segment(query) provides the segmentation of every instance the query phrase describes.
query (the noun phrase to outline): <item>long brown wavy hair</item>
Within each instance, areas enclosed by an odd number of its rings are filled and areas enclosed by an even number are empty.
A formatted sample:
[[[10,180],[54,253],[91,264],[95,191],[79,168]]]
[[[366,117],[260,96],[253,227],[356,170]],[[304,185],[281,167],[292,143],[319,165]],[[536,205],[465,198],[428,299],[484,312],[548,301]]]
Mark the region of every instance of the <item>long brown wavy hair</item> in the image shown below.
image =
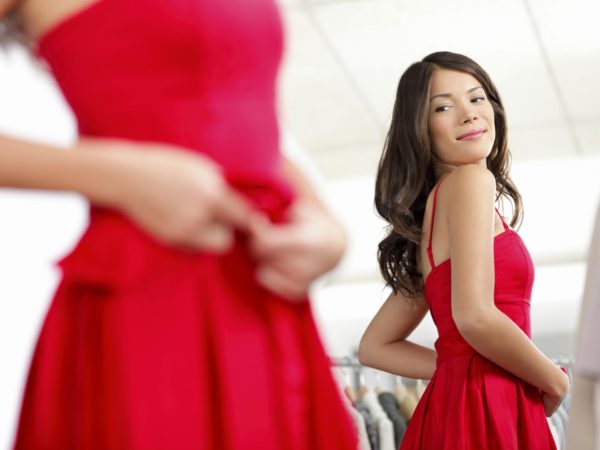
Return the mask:
[[[522,203],[521,196],[509,175],[511,157],[507,142],[507,128],[505,111],[496,88],[489,76],[477,63],[464,55],[448,52],[436,52],[409,66],[399,81],[392,118],[377,172],[374,203],[378,214],[388,222],[387,235],[378,245],[378,260],[382,277],[395,293],[400,292],[411,299],[423,292],[423,278],[417,266],[417,252],[420,247],[425,206],[429,193],[437,182],[434,169],[441,163],[432,150],[428,127],[429,113],[430,83],[433,72],[439,68],[463,72],[471,75],[479,81],[493,107],[496,135],[492,150],[486,160],[488,169],[494,174],[496,181],[496,200],[503,197],[513,204],[513,215],[510,223],[513,228],[522,221]]]

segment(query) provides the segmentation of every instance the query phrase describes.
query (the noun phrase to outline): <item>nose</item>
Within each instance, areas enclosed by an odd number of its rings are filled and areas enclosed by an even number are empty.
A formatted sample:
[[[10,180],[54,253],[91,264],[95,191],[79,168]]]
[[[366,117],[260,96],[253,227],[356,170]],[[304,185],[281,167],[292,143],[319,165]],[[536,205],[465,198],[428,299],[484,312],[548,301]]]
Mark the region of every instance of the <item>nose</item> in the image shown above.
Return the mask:
[[[466,106],[463,111],[463,118],[462,122],[464,123],[468,123],[473,121],[478,120],[478,116],[476,112],[470,104],[468,105],[470,106]]]

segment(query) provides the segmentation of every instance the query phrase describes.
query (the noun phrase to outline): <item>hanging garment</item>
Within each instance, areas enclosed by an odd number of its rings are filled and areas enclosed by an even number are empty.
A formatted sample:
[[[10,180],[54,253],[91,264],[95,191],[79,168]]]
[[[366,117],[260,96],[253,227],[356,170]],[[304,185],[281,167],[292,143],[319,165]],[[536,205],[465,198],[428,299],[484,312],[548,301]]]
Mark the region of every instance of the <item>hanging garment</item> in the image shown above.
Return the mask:
[[[394,431],[394,435],[395,449],[399,448],[401,442],[406,428],[406,422],[399,411],[399,407],[395,398],[390,392],[382,392],[378,395],[378,399],[384,411],[392,423]]]
[[[565,432],[562,420],[558,413],[558,409],[550,418],[551,427],[555,428],[556,433],[557,434],[553,435],[557,450],[564,450],[563,444]]]
[[[394,390],[394,394],[399,406],[400,413],[404,419],[408,422],[410,421],[411,417],[415,410],[418,403],[418,400],[414,392],[408,390],[408,389],[402,382],[396,386]]]
[[[600,271],[600,207],[598,207],[591,241],[588,254],[586,277],[576,342],[572,407],[569,411],[569,417],[567,429],[567,450],[600,450],[600,353],[597,348],[600,340],[600,279],[598,275]]]
[[[358,443],[357,450],[371,450],[371,446],[369,440],[368,434],[367,433],[365,420],[361,413],[355,408],[349,400],[345,399],[344,398],[344,402],[353,419],[357,431],[358,437]]]
[[[358,412],[363,416],[365,423],[367,433],[372,450],[380,450],[379,439],[379,433],[377,428],[377,424],[365,402],[362,400],[357,399],[355,402],[355,406]]]
[[[555,450],[555,445],[545,415],[540,391],[492,362],[475,351],[463,338],[452,319],[451,302],[451,263],[449,259],[435,265],[431,245],[437,195],[442,178],[434,192],[428,252],[432,269],[425,282],[425,295],[439,336],[435,344],[437,355],[436,369],[409,423],[401,446],[401,450],[479,450]],[[533,263],[524,243],[516,232],[510,229],[501,217],[505,230],[494,238],[494,255],[495,277],[494,299],[496,306],[530,336],[530,300],[534,274]]]
[[[393,426],[379,403],[375,391],[369,390],[365,395],[363,399],[376,423],[379,437],[379,450],[396,450],[394,439],[394,435]]]
[[[291,303],[265,290],[255,281],[255,263],[242,235],[237,237],[232,249],[224,255],[184,252],[158,243],[120,212],[92,205],[88,227],[75,249],[60,262],[62,278],[40,333],[27,382],[15,445],[15,449],[166,449],[355,450],[357,443],[353,425],[330,374],[329,362],[318,337],[309,303]],[[221,167],[227,182],[274,221],[282,221],[295,196],[281,172],[275,88],[283,44],[280,16],[274,1],[142,0],[98,0],[69,16],[39,37],[36,52],[49,67],[75,115],[80,136],[166,143],[209,157]]]
[[[424,393],[426,389],[426,383],[421,380],[417,380],[417,383],[415,389],[418,399],[420,399]]]

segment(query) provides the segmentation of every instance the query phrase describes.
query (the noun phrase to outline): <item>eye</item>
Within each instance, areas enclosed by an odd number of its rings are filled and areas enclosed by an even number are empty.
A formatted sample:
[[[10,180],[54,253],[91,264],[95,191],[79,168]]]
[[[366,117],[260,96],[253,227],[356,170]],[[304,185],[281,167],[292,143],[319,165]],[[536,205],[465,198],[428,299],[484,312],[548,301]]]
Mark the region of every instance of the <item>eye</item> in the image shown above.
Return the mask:
[[[480,97],[476,97],[471,100],[474,104],[475,103],[481,102],[486,100],[487,99],[483,96],[478,96]]]
[[[442,106],[438,106],[435,110],[435,112],[442,112],[446,111],[451,108],[450,107],[449,105],[440,105]]]

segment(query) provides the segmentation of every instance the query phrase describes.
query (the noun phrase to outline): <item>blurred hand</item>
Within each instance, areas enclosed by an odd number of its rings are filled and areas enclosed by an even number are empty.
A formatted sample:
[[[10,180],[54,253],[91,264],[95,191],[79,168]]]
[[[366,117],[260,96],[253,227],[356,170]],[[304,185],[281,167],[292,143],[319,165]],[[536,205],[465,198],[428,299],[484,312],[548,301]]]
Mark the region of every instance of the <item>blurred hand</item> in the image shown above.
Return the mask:
[[[226,183],[217,165],[207,157],[164,144],[140,144],[127,141],[111,141],[100,151],[115,150],[107,152],[119,168],[108,178],[113,185],[112,205],[124,212],[144,230],[163,243],[194,250],[203,250],[217,253],[226,251],[232,243],[235,229],[247,230],[252,210],[246,200]]]
[[[548,417],[552,416],[558,409],[564,398],[565,397],[560,397],[552,396],[546,393],[543,393],[542,396],[545,414]]]
[[[345,231],[321,206],[313,202],[300,199],[291,206],[287,223],[273,224],[263,217],[254,215],[250,223],[250,247],[258,262],[256,274],[259,282],[266,288],[292,301],[300,301],[305,298],[310,284],[318,277],[333,268],[342,257],[346,247]]]
[[[553,415],[557,411],[568,392],[569,386],[569,379],[567,374],[561,368],[561,371],[563,378],[562,386],[559,392],[554,394],[550,394],[545,392],[542,395],[542,399],[546,416],[549,417]]]

